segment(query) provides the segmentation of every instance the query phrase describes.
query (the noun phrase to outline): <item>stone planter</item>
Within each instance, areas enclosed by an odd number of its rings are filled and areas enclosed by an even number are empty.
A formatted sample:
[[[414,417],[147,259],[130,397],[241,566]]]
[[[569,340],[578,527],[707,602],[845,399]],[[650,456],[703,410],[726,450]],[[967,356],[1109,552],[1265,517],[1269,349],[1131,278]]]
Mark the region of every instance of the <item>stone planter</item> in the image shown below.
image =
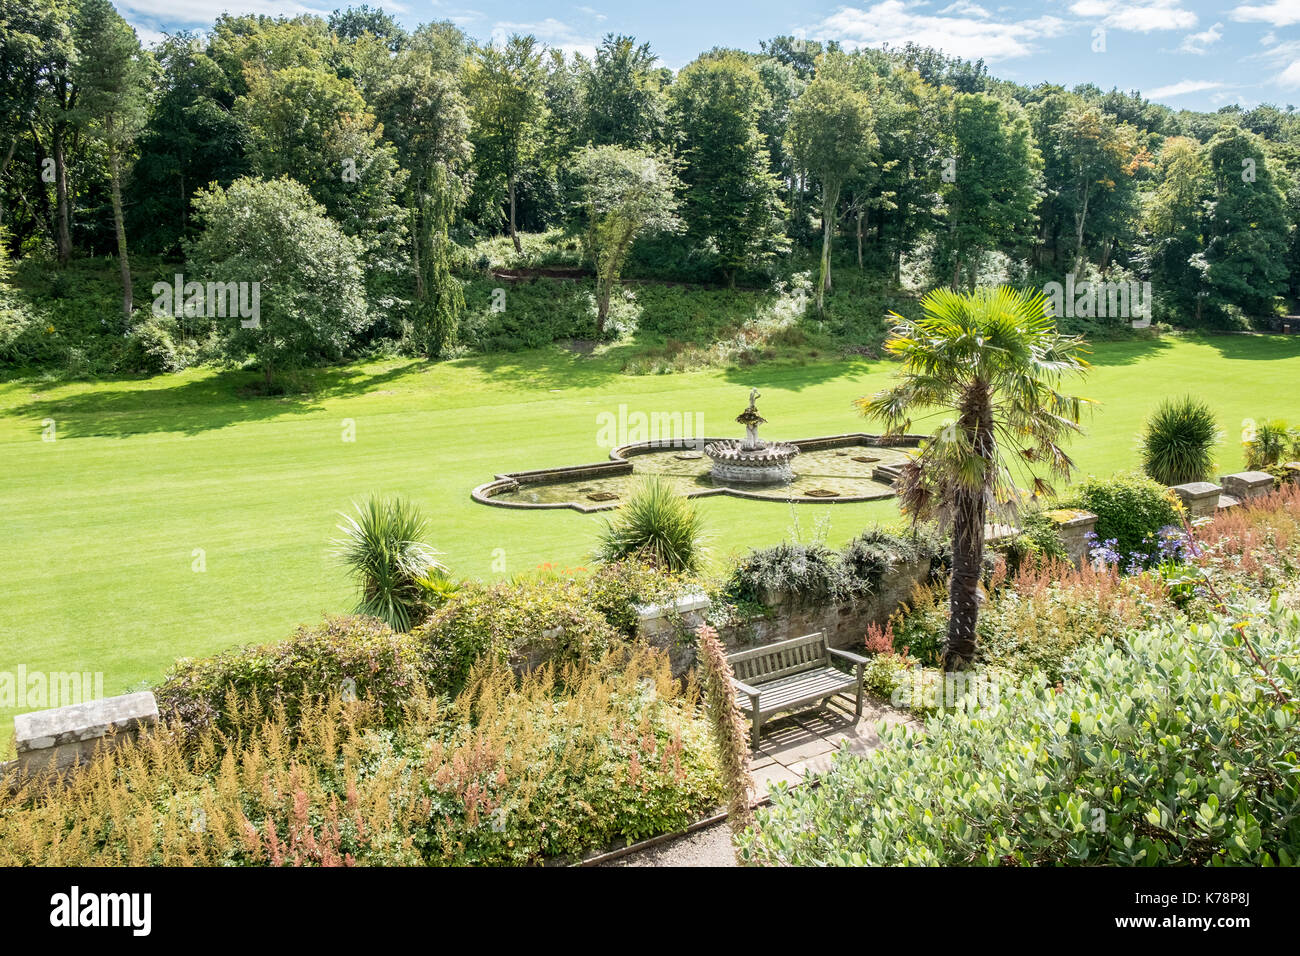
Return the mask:
[[[1186,509],[1189,519],[1193,521],[1212,517],[1217,509],[1220,496],[1224,490],[1221,486],[1208,482],[1192,482],[1171,487]]]
[[[1274,483],[1273,476],[1265,472],[1255,471],[1244,472],[1221,476],[1221,482],[1225,493],[1241,502],[1247,501],[1268,495],[1272,492]]]
[[[1077,567],[1082,567],[1089,557],[1088,535],[1095,530],[1098,519],[1097,515],[1081,509],[1059,509],[1043,513],[1056,525],[1057,534],[1072,563]]]

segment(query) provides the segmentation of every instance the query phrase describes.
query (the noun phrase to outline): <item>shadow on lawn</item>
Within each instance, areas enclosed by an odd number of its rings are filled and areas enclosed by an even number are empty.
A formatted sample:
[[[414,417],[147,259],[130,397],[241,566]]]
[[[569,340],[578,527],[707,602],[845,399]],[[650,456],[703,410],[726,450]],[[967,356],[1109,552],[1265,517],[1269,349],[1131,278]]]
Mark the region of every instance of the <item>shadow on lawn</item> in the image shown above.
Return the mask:
[[[31,401],[8,410],[8,416],[31,419],[33,432],[40,433],[43,419],[55,419],[61,437],[122,437],[155,432],[170,432],[191,435],[238,424],[268,420],[288,414],[306,414],[319,410],[326,399],[360,395],[406,375],[426,362],[412,360],[372,374],[355,367],[311,369],[300,373],[306,390],[281,396],[260,396],[251,392],[261,381],[261,372],[240,370],[224,371],[167,387],[115,387],[109,383],[81,394]]]
[[[1172,347],[1173,341],[1167,336],[1151,337],[1117,340],[1104,340],[1088,343],[1093,352],[1084,356],[1092,365],[1100,367],[1130,365],[1156,356],[1161,352]]]
[[[1234,360],[1277,361],[1293,360],[1300,356],[1300,335],[1266,334],[1237,334],[1231,333],[1215,334],[1211,333],[1189,337],[1189,341],[1211,346],[1225,358]]]

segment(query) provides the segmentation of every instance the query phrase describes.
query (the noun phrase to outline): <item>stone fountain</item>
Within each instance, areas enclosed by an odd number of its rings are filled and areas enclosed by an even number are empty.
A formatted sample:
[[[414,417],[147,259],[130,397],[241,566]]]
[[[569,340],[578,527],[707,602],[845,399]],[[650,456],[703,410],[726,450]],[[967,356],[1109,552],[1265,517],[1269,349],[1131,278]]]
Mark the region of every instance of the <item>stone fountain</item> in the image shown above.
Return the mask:
[[[756,401],[760,394],[757,389],[751,389],[749,407],[735,420],[747,428],[744,440],[723,440],[706,445],[704,451],[712,462],[711,477],[716,481],[728,483],[769,484],[791,482],[794,477],[792,461],[801,452],[794,444],[782,442],[767,442],[759,438],[757,432],[758,426],[767,422],[757,412]]]

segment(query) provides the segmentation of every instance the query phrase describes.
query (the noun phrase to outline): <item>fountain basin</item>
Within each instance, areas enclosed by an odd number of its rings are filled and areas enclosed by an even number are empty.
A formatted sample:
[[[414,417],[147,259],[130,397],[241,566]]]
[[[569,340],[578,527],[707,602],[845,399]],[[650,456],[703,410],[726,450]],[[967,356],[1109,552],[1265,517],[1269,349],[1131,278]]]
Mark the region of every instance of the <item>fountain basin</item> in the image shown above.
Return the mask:
[[[761,484],[787,483],[794,480],[793,459],[801,453],[796,444],[781,442],[760,442],[751,446],[740,440],[723,440],[706,444],[704,451],[712,462],[711,476],[715,481],[724,483]]]

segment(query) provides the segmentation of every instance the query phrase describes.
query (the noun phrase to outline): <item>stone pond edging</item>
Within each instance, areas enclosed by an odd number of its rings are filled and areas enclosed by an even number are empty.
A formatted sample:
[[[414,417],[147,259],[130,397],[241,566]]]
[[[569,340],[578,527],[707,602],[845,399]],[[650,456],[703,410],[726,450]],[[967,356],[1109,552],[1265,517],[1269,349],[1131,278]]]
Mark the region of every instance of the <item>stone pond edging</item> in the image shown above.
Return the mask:
[[[497,495],[518,489],[519,485],[555,483],[583,478],[617,477],[631,474],[634,468],[629,460],[641,454],[674,449],[700,450],[707,444],[726,440],[721,438],[700,438],[685,440],[635,442],[617,446],[608,453],[611,461],[497,474],[494,479],[471,489],[471,498],[482,505],[527,510],[552,509],[572,509],[585,514],[617,508],[618,501],[585,503],[576,501],[539,503],[495,500]],[[847,433],[838,435],[790,441],[803,452],[857,445],[872,447],[918,447],[926,436],[916,435],[885,436],[862,433]],[[693,498],[723,494],[751,500],[784,502],[790,500],[750,492],[740,488],[718,486],[689,493],[686,497]],[[872,495],[847,495],[830,498],[799,497],[800,503],[844,503],[888,499],[894,495],[890,492]]]

